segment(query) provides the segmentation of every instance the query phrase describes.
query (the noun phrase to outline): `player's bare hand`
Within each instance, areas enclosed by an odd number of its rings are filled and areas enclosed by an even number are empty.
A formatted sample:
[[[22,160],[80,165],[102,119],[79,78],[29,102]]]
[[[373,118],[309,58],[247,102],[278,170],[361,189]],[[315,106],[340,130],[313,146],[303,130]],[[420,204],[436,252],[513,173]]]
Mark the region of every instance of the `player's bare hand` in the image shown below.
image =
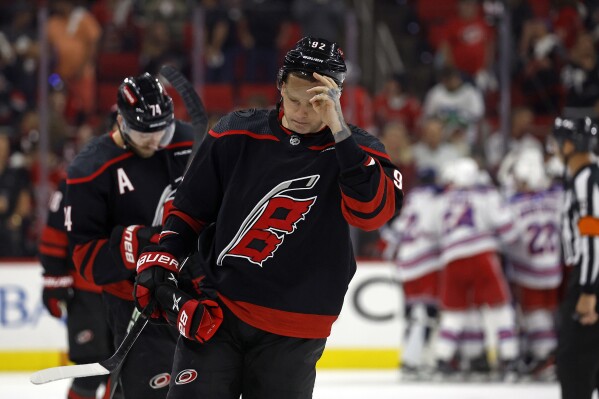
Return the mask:
[[[590,325],[594,324],[598,321],[599,317],[596,311],[596,296],[592,294],[586,294],[582,293],[579,298],[576,307],[576,313],[579,315],[578,320],[581,324],[586,325]]]
[[[314,72],[313,76],[322,84],[311,88],[306,91],[314,96],[309,100],[315,111],[320,115],[322,122],[328,126],[334,134],[340,132],[346,125],[342,113],[340,101],[341,91],[335,81],[329,77]]]

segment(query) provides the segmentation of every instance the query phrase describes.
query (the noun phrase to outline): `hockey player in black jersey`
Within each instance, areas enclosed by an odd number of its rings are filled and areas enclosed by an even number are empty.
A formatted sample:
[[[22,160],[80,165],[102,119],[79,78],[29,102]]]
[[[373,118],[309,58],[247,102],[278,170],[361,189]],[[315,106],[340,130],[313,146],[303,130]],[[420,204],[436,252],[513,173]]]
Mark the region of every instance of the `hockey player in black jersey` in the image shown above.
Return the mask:
[[[339,102],[346,70],[342,52],[336,43],[306,36],[288,53],[278,75],[278,85],[282,99],[275,110],[242,110],[225,115],[210,131],[193,160],[177,193],[161,234],[160,244],[146,248],[138,261],[135,292],[138,307],[143,308],[155,297],[168,319],[186,338],[178,341],[168,399],[235,399],[239,398],[284,399],[311,398],[315,380],[315,366],[323,351],[333,323],[339,315],[347,288],[356,268],[349,232],[350,225],[370,231],[379,228],[400,209],[402,201],[402,176],[390,161],[382,144],[365,131],[344,121]],[[199,234],[199,264],[206,275],[203,284],[214,289],[215,294],[196,297],[182,293],[169,278],[180,273],[181,260],[194,250]]]
[[[132,294],[138,256],[144,246],[157,241],[161,223],[164,204],[180,181],[193,144],[193,133],[190,126],[174,120],[172,100],[158,80],[147,73],[136,77],[126,78],[118,89],[117,98],[118,116],[114,130],[92,141],[77,155],[68,170],[65,224],[76,270],[88,281],[101,286],[111,328],[117,346],[122,341],[135,308]],[[166,397],[177,334],[167,324],[149,326],[130,353],[121,372],[121,383],[125,399],[147,399]]]
[[[553,136],[557,142],[558,152],[566,167],[565,182],[565,201],[562,214],[562,245],[565,264],[574,267],[569,276],[566,295],[560,308],[558,327],[557,372],[561,387],[562,399],[591,399],[593,392],[599,390],[599,331],[597,297],[599,293],[599,167],[592,153],[599,133],[598,127],[588,118],[579,119],[557,118],[554,127]]]
[[[101,287],[86,281],[75,271],[69,254],[67,235],[64,224],[64,204],[66,188],[66,181],[62,180],[50,199],[47,222],[43,229],[38,248],[40,261],[44,270],[42,300],[51,317],[63,318],[65,310],[67,315],[68,351],[69,359],[76,363],[90,363],[100,361],[110,357],[113,351],[112,336],[106,321],[106,317],[101,295]],[[70,399],[95,399],[97,388],[107,380],[106,375],[86,378],[75,378],[72,382],[66,398]]]

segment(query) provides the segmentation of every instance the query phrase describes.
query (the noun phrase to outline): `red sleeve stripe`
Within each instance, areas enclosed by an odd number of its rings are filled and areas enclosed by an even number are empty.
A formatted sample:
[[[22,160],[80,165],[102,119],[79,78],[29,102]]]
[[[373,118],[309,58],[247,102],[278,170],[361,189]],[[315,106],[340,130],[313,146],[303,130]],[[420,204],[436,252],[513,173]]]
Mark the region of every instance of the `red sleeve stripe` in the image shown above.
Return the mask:
[[[68,240],[66,232],[49,226],[45,226],[42,232],[41,240],[43,243],[58,246],[68,246]]]
[[[280,141],[276,136],[263,134],[259,134],[244,130],[230,130],[220,133],[215,132],[211,129],[208,133],[212,136],[216,138],[220,138],[225,136],[234,135],[244,135],[260,140],[265,140]]]
[[[327,148],[332,147],[336,144],[334,142],[323,145],[319,146],[310,146],[308,147],[310,150],[321,151]]]
[[[88,281],[94,283],[93,270],[94,269],[93,264],[98,253],[102,246],[106,244],[107,239],[101,239],[85,243],[87,244],[76,245],[73,252],[73,260],[76,270]]]
[[[67,184],[76,184],[89,182],[97,177],[102,173],[110,166],[123,160],[133,156],[134,155],[131,151],[121,155],[104,163],[101,167],[89,176],[77,178],[67,179]]]
[[[363,202],[350,197],[346,195],[341,191],[342,195],[342,199],[345,204],[349,209],[362,213],[371,213],[375,211],[379,207],[384,196],[385,191],[387,188],[386,184],[388,179],[377,160],[376,162],[379,167],[380,178],[378,184],[377,191],[373,199],[367,202]]]
[[[369,153],[384,159],[390,160],[390,158],[388,154],[374,150],[372,148],[360,145],[359,147],[368,153]]]
[[[188,225],[192,228],[193,231],[199,234],[200,231],[205,224],[205,223],[199,220],[195,219],[178,209],[174,208],[169,212],[169,217],[171,216],[175,216],[182,220]]]
[[[182,142],[179,142],[170,144],[165,148],[168,149],[183,147],[192,147],[193,145],[193,141],[186,141]]]
[[[395,193],[394,184],[387,179],[386,180],[386,200],[381,210],[373,218],[364,218],[357,216],[350,211],[342,200],[341,204],[343,216],[351,225],[362,229],[366,231],[371,231],[382,227],[393,215],[395,211]]]
[[[67,257],[67,251],[66,247],[56,247],[48,245],[44,245],[43,243],[39,245],[38,250],[41,255],[42,255],[59,258],[64,259]]]

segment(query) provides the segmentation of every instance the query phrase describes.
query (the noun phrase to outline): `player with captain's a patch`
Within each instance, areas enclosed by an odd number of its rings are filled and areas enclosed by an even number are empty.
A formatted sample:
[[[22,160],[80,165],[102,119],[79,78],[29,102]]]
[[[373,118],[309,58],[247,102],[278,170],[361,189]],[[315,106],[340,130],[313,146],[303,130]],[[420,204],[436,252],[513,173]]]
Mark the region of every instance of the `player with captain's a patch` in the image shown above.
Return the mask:
[[[139,262],[136,286],[137,305],[140,309],[154,299],[187,339],[180,339],[175,356],[169,398],[231,398],[246,397],[273,398],[311,398],[315,379],[315,365],[323,351],[333,323],[339,315],[347,288],[356,268],[350,236],[350,225],[369,231],[379,228],[398,212],[402,202],[402,176],[392,163],[378,139],[363,130],[344,121],[339,101],[346,69],[342,53],[337,44],[307,36],[288,52],[278,76],[278,86],[282,98],[276,109],[236,111],[223,117],[206,137],[179,187],[162,232],[159,245],[146,248]],[[205,274],[204,285],[214,287],[217,300],[194,300],[179,294],[174,284],[162,279],[181,270],[179,265],[160,257],[167,256],[178,263],[194,249],[199,235],[199,262]]]
[[[164,208],[183,175],[193,142],[193,132],[190,126],[174,119],[172,100],[160,82],[148,73],[139,76],[126,78],[118,89],[117,98],[118,115],[113,131],[94,139],[77,155],[68,170],[65,224],[76,270],[85,279],[102,287],[104,302],[116,347],[120,344],[125,336],[135,308],[132,295],[138,257],[142,249],[152,242],[158,242]],[[173,355],[178,334],[166,325],[149,325],[129,354],[119,377],[125,398],[163,399],[167,394]]]

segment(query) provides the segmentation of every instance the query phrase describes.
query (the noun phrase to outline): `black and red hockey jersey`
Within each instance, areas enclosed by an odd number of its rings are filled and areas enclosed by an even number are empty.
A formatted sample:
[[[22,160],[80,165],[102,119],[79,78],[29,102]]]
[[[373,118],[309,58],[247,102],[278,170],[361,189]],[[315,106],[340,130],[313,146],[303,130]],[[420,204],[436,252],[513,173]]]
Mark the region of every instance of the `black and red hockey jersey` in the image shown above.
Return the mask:
[[[345,293],[356,268],[349,231],[349,224],[367,230],[378,229],[400,209],[402,201],[401,174],[391,163],[381,143],[374,137],[356,127],[351,126],[352,136],[336,145],[329,128],[313,134],[296,134],[282,127],[276,110],[250,110],[234,112],[223,117],[204,140],[175,196],[174,209],[170,212],[161,235],[161,243],[176,256],[185,256],[200,232],[208,225],[215,223],[202,234],[200,255],[206,275],[206,281],[214,285],[220,298],[240,319],[258,328],[281,335],[308,338],[327,337],[341,309]]]
[[[44,270],[44,275],[56,276],[71,275],[73,278],[73,288],[98,293],[102,291],[100,287],[84,280],[75,270],[69,252],[67,235],[64,223],[64,205],[66,190],[66,180],[61,180],[55,192],[51,195],[48,208],[47,223],[44,225],[38,246],[39,258],[41,264]]]
[[[111,134],[104,135],[90,142],[73,161],[68,170],[65,224],[76,270],[88,281],[102,286],[105,291],[123,299],[132,300],[133,284],[135,272],[135,262],[128,262],[124,254],[110,249],[108,242],[114,228],[134,225],[159,226],[162,220],[163,203],[180,181],[193,143],[193,132],[190,125],[178,122],[174,136],[168,147],[156,152],[151,158],[142,158],[116,145]]]

